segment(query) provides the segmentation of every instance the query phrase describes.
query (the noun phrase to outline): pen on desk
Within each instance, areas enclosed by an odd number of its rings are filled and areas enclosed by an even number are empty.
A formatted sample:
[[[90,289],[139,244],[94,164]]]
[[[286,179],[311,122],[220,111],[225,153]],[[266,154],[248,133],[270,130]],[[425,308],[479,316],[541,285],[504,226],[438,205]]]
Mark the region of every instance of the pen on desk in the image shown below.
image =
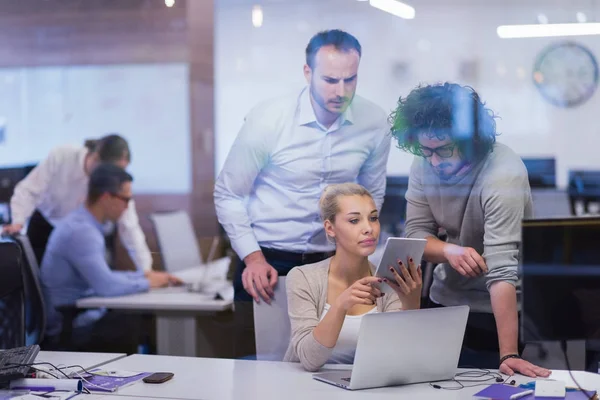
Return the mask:
[[[510,400],[514,400],[519,399],[528,395],[534,393],[534,390],[526,390],[526,391],[514,394],[509,397]]]

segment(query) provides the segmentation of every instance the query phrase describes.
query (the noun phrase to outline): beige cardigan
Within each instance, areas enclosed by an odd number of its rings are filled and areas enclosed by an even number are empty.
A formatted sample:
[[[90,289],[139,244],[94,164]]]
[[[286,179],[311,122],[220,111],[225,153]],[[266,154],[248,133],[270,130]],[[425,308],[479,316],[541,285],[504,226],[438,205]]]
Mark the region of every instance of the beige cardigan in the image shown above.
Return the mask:
[[[320,344],[313,336],[313,331],[321,319],[327,299],[328,274],[331,257],[320,262],[293,268],[286,278],[286,285],[288,309],[291,325],[291,340],[283,361],[294,362],[301,362],[304,368],[309,371],[315,371],[322,367],[329,359],[333,350]],[[402,305],[396,293],[377,299],[377,309],[379,312],[400,311]]]

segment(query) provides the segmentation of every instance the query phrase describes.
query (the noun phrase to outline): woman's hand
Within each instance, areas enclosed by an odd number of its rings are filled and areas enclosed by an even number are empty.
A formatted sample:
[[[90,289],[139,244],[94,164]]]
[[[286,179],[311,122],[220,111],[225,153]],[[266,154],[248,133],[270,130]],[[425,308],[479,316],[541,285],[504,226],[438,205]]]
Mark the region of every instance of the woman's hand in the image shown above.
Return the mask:
[[[357,281],[341,293],[336,300],[336,304],[338,307],[346,312],[356,305],[375,305],[376,299],[383,296],[383,294],[374,284],[383,282],[381,278],[370,276],[368,276]]]
[[[401,260],[398,260],[398,269],[400,273],[390,265],[389,269],[393,272],[396,281],[391,281],[385,278],[384,277],[384,282],[394,289],[402,303],[402,307],[404,310],[415,309],[419,309],[420,307],[422,287],[422,272],[420,266],[416,267],[413,259],[409,257],[408,264],[408,269],[406,266]]]

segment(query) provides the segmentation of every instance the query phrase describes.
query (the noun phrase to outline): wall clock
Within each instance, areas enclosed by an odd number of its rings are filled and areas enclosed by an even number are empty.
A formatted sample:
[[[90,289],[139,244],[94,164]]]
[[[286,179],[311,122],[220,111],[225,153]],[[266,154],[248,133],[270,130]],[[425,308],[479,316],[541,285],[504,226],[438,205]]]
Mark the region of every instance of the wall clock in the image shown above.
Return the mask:
[[[592,97],[597,88],[599,79],[599,69],[597,61],[592,52],[585,47],[573,42],[563,42],[549,46],[542,50],[535,63],[533,74],[534,83],[545,99],[556,106],[563,107],[573,107],[583,104]]]

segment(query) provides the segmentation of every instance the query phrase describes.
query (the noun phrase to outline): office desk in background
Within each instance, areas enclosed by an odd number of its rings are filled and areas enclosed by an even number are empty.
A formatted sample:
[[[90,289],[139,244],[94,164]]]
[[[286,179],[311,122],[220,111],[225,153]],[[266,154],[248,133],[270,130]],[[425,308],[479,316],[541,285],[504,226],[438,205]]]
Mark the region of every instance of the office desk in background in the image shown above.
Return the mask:
[[[449,400],[468,399],[485,387],[485,385],[456,390],[444,390],[431,388],[428,383],[382,388],[350,391],[314,380],[311,373],[304,371],[299,363],[289,363],[264,361],[159,356],[145,355],[134,355],[106,364],[107,368],[123,370],[151,372],[171,372],[175,374],[173,379],[162,384],[154,385],[139,383],[118,390],[118,396],[134,396],[140,398],[152,398],[193,400],[202,399],[206,400],[273,399],[285,398],[287,400],[304,399],[374,399]],[[517,384],[530,382],[531,378],[515,376]],[[453,385],[445,382],[440,385]],[[491,380],[486,383],[495,383]]]
[[[161,355],[186,356],[202,356],[207,357],[214,356],[214,344],[209,342],[203,330],[203,325],[208,322],[208,318],[214,318],[220,314],[230,312],[233,305],[233,300],[215,300],[203,294],[189,292],[183,287],[173,287],[161,289],[155,289],[148,292],[118,297],[92,297],[79,300],[76,304],[78,308],[102,308],[140,312],[154,313],[156,318],[157,352]]]
[[[34,362],[45,362],[50,363],[58,367],[63,366],[79,365],[85,369],[90,369],[98,367],[113,361],[115,361],[128,356],[124,353],[103,353],[81,352],[46,351],[40,351]]]

